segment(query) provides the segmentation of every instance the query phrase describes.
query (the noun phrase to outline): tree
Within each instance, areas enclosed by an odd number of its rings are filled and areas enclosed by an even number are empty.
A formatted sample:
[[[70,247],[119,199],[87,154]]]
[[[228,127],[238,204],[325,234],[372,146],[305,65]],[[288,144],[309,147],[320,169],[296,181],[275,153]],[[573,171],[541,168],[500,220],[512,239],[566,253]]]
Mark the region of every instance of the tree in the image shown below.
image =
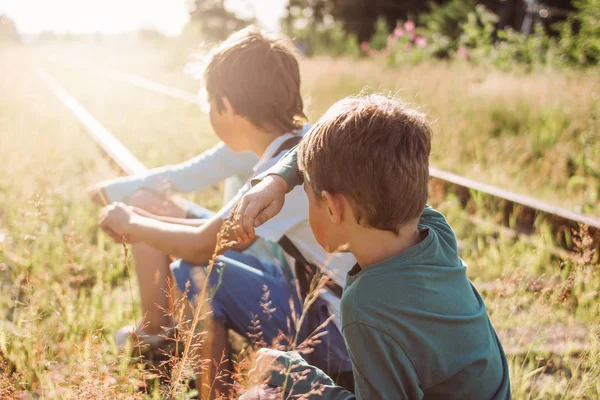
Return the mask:
[[[253,22],[253,19],[244,19],[240,18],[234,13],[225,8],[225,0],[187,0],[188,9],[192,22],[199,22],[200,26],[200,31],[204,38],[211,41],[218,41],[224,39],[231,33],[244,27]]]
[[[0,14],[0,42],[9,41],[15,42],[19,40],[19,36],[18,31],[14,22],[14,21],[4,14]]]

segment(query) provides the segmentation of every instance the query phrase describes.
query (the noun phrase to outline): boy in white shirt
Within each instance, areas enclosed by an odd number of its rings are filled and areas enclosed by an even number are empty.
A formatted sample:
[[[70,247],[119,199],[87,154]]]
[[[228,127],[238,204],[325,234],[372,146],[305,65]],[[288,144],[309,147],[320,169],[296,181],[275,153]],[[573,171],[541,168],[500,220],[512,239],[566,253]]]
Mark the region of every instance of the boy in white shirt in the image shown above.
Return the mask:
[[[256,321],[260,326],[263,341],[269,344],[276,340],[282,340],[281,345],[289,345],[280,333],[292,338],[298,333],[298,344],[308,337],[310,331],[333,317],[334,323],[326,324],[323,337],[311,356],[311,361],[331,374],[346,379],[351,375],[351,367],[339,328],[339,298],[346,274],[356,261],[351,255],[341,254],[331,257],[317,243],[308,225],[308,199],[300,187],[288,194],[285,205],[277,217],[257,229],[257,234],[262,238],[281,243],[290,265],[321,269],[329,275],[334,283],[328,286],[312,308],[310,315],[296,333],[293,313],[300,314],[302,306],[295,283],[276,266],[242,252],[249,245],[239,245],[216,260],[225,267],[207,277],[204,268],[215,250],[218,233],[233,207],[250,186],[249,181],[233,200],[213,217],[198,226],[168,223],[121,203],[112,204],[103,210],[100,217],[100,227],[120,242],[124,236],[129,242],[143,242],[161,252],[183,258],[170,265],[175,281],[182,292],[190,284],[188,294],[191,299],[198,294],[205,278],[216,290],[211,303],[211,345],[202,349],[202,354],[210,354],[213,361],[210,376],[226,376],[230,370],[227,329],[232,329],[245,337],[252,338]],[[217,135],[235,152],[251,151],[260,159],[253,169],[255,177],[275,164],[306,130],[300,87],[299,67],[291,46],[279,38],[272,37],[250,27],[234,34],[215,50],[205,72],[205,81],[211,107],[210,120]],[[211,396],[228,391],[226,378],[216,381]],[[296,275],[300,282],[300,297],[307,295],[302,283],[308,278],[300,267]],[[268,291],[269,311],[261,307]],[[352,382],[339,382],[350,388]],[[220,363],[223,355],[228,362]]]
[[[236,153],[220,142],[196,157],[181,163],[152,169],[145,174],[121,177],[102,181],[88,189],[91,200],[101,206],[116,202],[123,202],[138,209],[149,212],[160,220],[194,226],[211,217],[214,213],[199,205],[187,200],[169,197],[175,193],[188,193],[201,191],[226,179],[225,186],[224,201],[229,202],[252,173],[252,169],[259,159],[251,152]],[[117,344],[122,348],[131,334],[136,330],[150,345],[159,346],[164,342],[164,327],[172,326],[171,317],[163,311],[169,307],[169,300],[164,294],[168,289],[168,280],[171,260],[168,255],[144,243],[134,243],[131,248],[139,285],[144,329],[140,331],[138,325],[129,325],[121,328],[117,334]],[[259,240],[244,252],[254,255],[263,261],[273,263],[281,256],[281,250],[274,244]]]

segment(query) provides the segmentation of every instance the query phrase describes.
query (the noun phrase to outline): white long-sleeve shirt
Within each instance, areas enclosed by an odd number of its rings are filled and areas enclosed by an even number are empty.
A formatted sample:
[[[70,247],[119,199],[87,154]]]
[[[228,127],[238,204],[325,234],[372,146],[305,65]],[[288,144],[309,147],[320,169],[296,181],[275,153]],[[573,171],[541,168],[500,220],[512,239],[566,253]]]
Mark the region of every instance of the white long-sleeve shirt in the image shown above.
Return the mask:
[[[126,202],[131,195],[142,188],[152,189],[160,193],[170,194],[175,193],[188,193],[202,190],[233,176],[239,176],[241,182],[245,182],[253,173],[253,168],[258,161],[257,156],[251,152],[235,153],[222,142],[219,143],[195,157],[182,163],[151,169],[146,174],[115,178],[105,181],[105,188],[109,202],[121,201]]]

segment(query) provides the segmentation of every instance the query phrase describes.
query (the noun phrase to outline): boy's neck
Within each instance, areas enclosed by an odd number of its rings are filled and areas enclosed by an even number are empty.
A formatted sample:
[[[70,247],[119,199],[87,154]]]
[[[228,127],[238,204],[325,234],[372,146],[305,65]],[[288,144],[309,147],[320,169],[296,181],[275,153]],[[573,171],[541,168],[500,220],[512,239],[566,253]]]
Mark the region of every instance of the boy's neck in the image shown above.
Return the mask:
[[[276,130],[262,129],[257,127],[252,124],[248,123],[248,125],[244,127],[244,132],[247,139],[247,149],[255,154],[260,158],[261,158],[270,144],[278,137],[284,134],[286,132],[280,132]]]
[[[393,232],[369,228],[359,227],[352,235],[349,242],[349,250],[352,252],[361,268],[363,269],[398,255],[419,243],[422,239],[421,232],[417,229],[418,219],[403,227],[397,236]]]

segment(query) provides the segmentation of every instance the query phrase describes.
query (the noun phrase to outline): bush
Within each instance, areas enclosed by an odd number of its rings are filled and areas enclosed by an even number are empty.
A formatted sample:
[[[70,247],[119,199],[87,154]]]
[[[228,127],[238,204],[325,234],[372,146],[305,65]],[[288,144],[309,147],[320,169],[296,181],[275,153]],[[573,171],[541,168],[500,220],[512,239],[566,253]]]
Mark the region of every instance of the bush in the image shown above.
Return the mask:
[[[437,35],[448,38],[451,42],[456,42],[461,35],[463,31],[462,25],[466,22],[468,16],[475,8],[476,4],[474,0],[452,0],[444,4],[430,3],[430,7],[431,11],[420,16],[419,21],[427,30],[429,34],[433,36]]]
[[[458,42],[468,51],[469,59],[476,62],[488,61],[501,68],[507,69],[519,64],[528,67],[540,65],[560,66],[564,65],[589,66],[598,65],[600,61],[600,0],[575,0],[576,11],[564,22],[557,24],[560,38],[557,40],[547,34],[541,25],[535,26],[532,34],[527,36],[509,29],[497,31],[497,38],[493,38],[497,17],[483,6],[478,4],[474,12],[470,13],[466,22],[462,26],[463,31]]]
[[[419,20],[425,27],[424,36],[428,38],[431,44],[430,52],[433,57],[438,58],[449,58],[456,53],[458,46],[458,40],[463,31],[462,25],[467,21],[468,16],[475,8],[476,4],[474,0],[453,0],[444,4],[430,3],[431,12],[421,15]]]
[[[596,65],[600,63],[600,0],[574,0],[573,3],[576,9],[574,13],[568,17],[566,21],[556,25],[560,33],[559,48],[562,56],[567,63],[584,66]]]
[[[375,26],[375,30],[371,38],[370,43],[370,48],[379,51],[385,49],[387,45],[388,36],[390,31],[385,18],[381,17],[376,20]]]
[[[325,53],[334,56],[338,56],[347,55],[353,57],[360,57],[360,51],[357,37],[353,34],[348,34],[343,28],[340,23],[335,23],[332,27],[320,30],[317,31],[316,40],[314,44],[314,51],[317,53]]]
[[[498,32],[499,39],[490,58],[494,64],[503,69],[507,69],[516,63],[530,67],[531,66],[552,64],[557,65],[560,61],[558,57],[558,51],[556,41],[547,35],[542,25],[539,24],[534,27],[534,32],[528,37],[515,31],[510,28]]]
[[[302,49],[306,55],[325,54],[336,57],[341,56],[360,57],[360,50],[358,40],[354,34],[348,34],[343,28],[340,23],[336,22],[331,25],[327,26],[322,25],[316,28],[308,27],[292,32],[292,36],[296,42]]]
[[[458,41],[459,45],[469,50],[469,58],[474,61],[479,61],[488,57],[494,48],[494,39],[495,25],[498,20],[497,16],[482,5],[477,5],[474,11],[469,14],[466,22],[462,24],[462,33]]]
[[[389,36],[386,51],[390,64],[394,65],[403,64],[416,64],[434,56],[431,51],[435,49],[429,45],[429,40],[419,33],[424,33],[424,30],[416,27],[413,21],[409,20],[403,24],[399,24]]]

